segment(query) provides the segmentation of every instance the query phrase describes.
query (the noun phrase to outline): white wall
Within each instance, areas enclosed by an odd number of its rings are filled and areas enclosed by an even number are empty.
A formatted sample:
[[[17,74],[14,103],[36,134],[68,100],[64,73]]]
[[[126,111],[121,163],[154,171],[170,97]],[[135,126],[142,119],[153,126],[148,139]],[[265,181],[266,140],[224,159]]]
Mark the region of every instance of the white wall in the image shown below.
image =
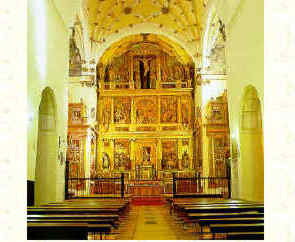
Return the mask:
[[[231,138],[236,140],[240,145],[240,139],[239,135],[240,131],[239,125],[240,121],[240,108],[243,94],[246,86],[251,85],[256,88],[261,103],[262,121],[263,122],[264,79],[264,6],[263,1],[249,1],[247,0],[242,2],[237,11],[236,16],[227,31],[226,59],[228,68],[228,80],[227,84],[228,90],[229,112]],[[247,182],[247,180],[242,180],[238,177],[233,177],[233,196],[243,198],[250,200],[263,200],[263,180],[255,185],[257,189],[249,198],[247,189],[252,189],[250,184],[253,184],[250,179],[259,176],[263,177],[263,164],[261,169],[253,168]],[[249,164],[249,169],[254,166],[250,165],[254,162],[264,162],[262,157],[256,157],[251,154],[247,157],[245,154],[243,161],[240,155],[237,160],[239,168],[242,162],[244,168]],[[241,177],[246,169],[238,169]],[[248,152],[257,152],[254,150],[243,150],[244,154]]]
[[[85,104],[87,112],[88,120],[89,124],[94,124],[96,121],[97,98],[97,91],[96,87],[92,87],[82,86],[79,82],[79,81],[85,79],[82,77],[72,77],[69,79],[71,79],[69,87],[69,103],[80,103],[82,97],[82,99],[84,104]],[[96,109],[95,110],[95,114],[93,118],[92,118],[90,113],[92,108]]]
[[[38,127],[38,111],[41,99],[41,93],[46,87],[50,87],[53,91],[55,96],[57,117],[56,123],[57,137],[60,136],[66,141],[67,129],[67,110],[68,88],[68,56],[69,52],[68,35],[68,31],[64,23],[51,1],[43,0],[30,0],[28,3],[28,105],[29,119],[27,128],[28,138],[27,169],[27,179],[35,181],[35,174],[37,147]],[[64,164],[61,166],[58,161],[56,153],[52,160],[56,165],[56,180],[51,181],[53,186],[56,185],[56,193],[55,200],[62,200],[64,197]]]

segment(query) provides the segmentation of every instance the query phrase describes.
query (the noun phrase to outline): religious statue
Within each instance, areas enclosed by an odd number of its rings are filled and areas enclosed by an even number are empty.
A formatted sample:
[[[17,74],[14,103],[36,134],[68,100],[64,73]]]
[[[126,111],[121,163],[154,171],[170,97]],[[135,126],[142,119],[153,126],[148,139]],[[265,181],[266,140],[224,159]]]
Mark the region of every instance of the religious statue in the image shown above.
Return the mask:
[[[151,87],[151,82],[150,78],[151,76],[150,72],[151,67],[150,69],[151,60],[154,58],[152,57],[140,57],[139,60],[139,66],[140,76],[139,74],[141,84],[141,88],[144,89],[150,89]]]
[[[183,154],[182,155],[182,167],[185,169],[189,168],[189,156],[186,150],[185,150]]]
[[[82,70],[82,61],[79,48],[77,46],[75,42],[75,30],[73,27],[72,35],[70,39],[70,43],[69,64],[69,69],[70,75],[80,75]]]
[[[143,164],[145,165],[149,164],[147,165],[150,165],[150,147],[143,147]]]
[[[110,160],[108,154],[104,152],[103,154],[102,163],[102,168],[105,169],[109,169],[110,167]]]

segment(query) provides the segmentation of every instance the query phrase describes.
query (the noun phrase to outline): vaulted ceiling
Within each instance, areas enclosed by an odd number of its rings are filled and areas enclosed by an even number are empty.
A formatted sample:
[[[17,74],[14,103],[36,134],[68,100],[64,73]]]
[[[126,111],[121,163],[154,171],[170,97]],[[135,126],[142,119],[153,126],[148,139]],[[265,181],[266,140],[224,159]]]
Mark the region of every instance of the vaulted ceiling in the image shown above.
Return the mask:
[[[171,30],[176,35],[178,35],[185,39],[189,43],[193,43],[197,44],[200,40],[201,36],[201,22],[203,10],[206,6],[207,0],[199,0],[195,1],[191,0],[87,0],[84,5],[84,13],[88,22],[88,26],[89,36],[91,40],[97,43],[105,43],[107,36],[114,34],[119,34],[122,29],[127,27],[131,29],[135,27],[137,24],[148,23],[156,24],[159,29],[163,28]]]

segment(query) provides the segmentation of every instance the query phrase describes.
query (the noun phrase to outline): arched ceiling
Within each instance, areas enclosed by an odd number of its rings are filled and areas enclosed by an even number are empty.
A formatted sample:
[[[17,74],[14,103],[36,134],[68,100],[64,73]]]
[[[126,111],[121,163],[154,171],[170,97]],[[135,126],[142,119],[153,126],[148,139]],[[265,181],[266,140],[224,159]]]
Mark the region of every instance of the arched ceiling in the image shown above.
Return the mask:
[[[186,41],[197,45],[200,40],[202,31],[201,28],[202,24],[201,22],[203,10],[206,6],[207,0],[86,0],[84,7],[85,15],[87,16],[88,22],[89,37],[93,42],[102,43],[106,41],[107,36],[118,33],[124,28],[128,27],[132,29],[135,25],[148,22],[149,23],[157,24],[160,29],[164,27],[173,31],[177,35],[185,37]]]
[[[159,48],[166,53],[171,56],[175,56],[181,63],[186,64],[193,63],[193,59],[188,54],[181,46],[164,36],[152,34],[139,34],[135,35],[131,35],[124,38],[116,42],[109,47],[104,53],[98,62],[105,64],[109,63],[113,57],[118,57],[130,50],[136,48],[137,46],[142,47],[145,43],[147,47],[155,46],[155,48]]]

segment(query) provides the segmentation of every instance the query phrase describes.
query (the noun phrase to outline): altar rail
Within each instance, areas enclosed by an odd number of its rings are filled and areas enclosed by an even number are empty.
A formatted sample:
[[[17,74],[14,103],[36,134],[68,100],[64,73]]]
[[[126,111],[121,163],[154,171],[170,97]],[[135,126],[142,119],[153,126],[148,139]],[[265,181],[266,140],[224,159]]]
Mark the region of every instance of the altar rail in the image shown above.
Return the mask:
[[[124,174],[121,174],[121,177],[96,178],[66,178],[66,188],[65,192],[66,196],[66,199],[76,198],[89,197],[103,197],[107,198],[108,197],[112,198],[117,197],[124,197],[125,189]]]
[[[189,197],[193,196],[200,197],[204,196],[204,197],[208,196],[208,197],[212,196],[216,197],[229,198],[231,197],[231,188],[230,177],[201,177],[197,176],[188,178],[186,177],[177,177],[173,172],[172,185],[172,191],[173,197]]]

